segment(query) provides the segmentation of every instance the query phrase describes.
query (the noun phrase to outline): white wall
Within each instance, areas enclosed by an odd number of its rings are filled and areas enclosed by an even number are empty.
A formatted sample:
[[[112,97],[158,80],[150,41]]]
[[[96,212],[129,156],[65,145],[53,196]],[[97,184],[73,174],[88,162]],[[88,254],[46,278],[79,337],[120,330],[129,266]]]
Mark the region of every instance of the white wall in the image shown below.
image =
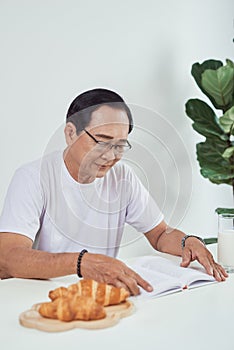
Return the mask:
[[[184,114],[184,103],[191,97],[203,97],[190,74],[192,63],[210,58],[222,59],[233,58],[234,16],[234,0],[213,1],[209,0],[170,0],[127,0],[123,1],[103,0],[96,1],[64,0],[25,0],[13,1],[1,1],[0,10],[1,73],[0,86],[1,101],[0,105],[1,127],[0,148],[1,170],[0,193],[0,210],[11,177],[18,166],[41,155],[55,131],[63,122],[66,111],[73,98],[82,91],[95,87],[105,87],[113,89],[120,93],[128,103],[156,111],[181,137],[188,150],[193,171],[191,175],[192,191],[187,191],[184,196],[186,203],[183,216],[180,212],[180,227],[187,232],[195,233],[205,236],[217,235],[217,219],[214,211],[217,206],[232,206],[232,191],[230,186],[224,185],[217,186],[201,177],[195,153],[195,144],[203,139],[193,131],[190,120]],[[164,167],[163,170],[168,186],[167,208],[170,204],[170,197],[173,201],[178,188],[170,185],[170,179],[174,173]],[[141,239],[134,244],[125,246],[120,254],[140,252],[144,246]],[[152,185],[155,181],[155,173],[148,170],[152,166],[148,163],[147,176]],[[184,158],[180,154],[180,150],[175,150],[175,158],[181,168]],[[157,148],[151,150],[156,158],[160,160]],[[183,178],[182,187],[186,187],[186,179]],[[142,116],[142,126],[147,121]],[[180,200],[183,207],[183,195]],[[186,159],[185,169],[188,164]],[[166,132],[163,136],[167,138]]]

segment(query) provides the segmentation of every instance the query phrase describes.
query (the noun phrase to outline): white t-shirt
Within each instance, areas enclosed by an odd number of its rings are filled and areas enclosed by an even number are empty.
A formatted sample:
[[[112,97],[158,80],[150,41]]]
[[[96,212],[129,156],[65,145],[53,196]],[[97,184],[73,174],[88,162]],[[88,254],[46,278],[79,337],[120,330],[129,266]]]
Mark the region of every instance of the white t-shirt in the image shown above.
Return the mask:
[[[0,232],[9,232],[22,234],[34,240],[34,248],[50,252],[78,252],[85,248],[91,252],[104,254],[115,257],[118,252],[124,228],[125,223],[132,225],[136,230],[143,233],[147,232],[156,226],[163,220],[163,216],[154,200],[131,169],[121,161],[111,168],[103,178],[97,178],[91,184],[80,184],[71,177],[64,163],[62,152],[54,152],[41,159],[20,167],[15,173],[8,190],[0,220]]]

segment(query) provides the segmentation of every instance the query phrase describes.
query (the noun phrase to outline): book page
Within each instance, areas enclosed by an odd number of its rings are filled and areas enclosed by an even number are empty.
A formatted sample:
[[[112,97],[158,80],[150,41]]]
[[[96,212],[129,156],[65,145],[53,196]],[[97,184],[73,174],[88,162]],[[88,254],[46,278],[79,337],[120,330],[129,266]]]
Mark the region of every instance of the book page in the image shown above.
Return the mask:
[[[215,278],[207,274],[202,266],[200,267],[193,267],[185,268],[178,266],[178,264],[168,259],[158,256],[146,256],[135,259],[137,260],[129,266],[140,275],[152,285],[155,290],[151,293],[142,291],[143,295],[155,296],[164,294],[170,292],[174,292],[180,290],[184,288],[192,288],[200,286],[211,282],[215,282]]]
[[[170,277],[168,279],[168,275],[165,274],[157,271],[150,271],[146,268],[142,267],[138,267],[136,268],[132,267],[138,274],[152,285],[154,289],[150,293],[146,291],[142,288],[140,287],[142,297],[154,297],[173,293],[181,291],[182,289],[180,284],[176,278]]]

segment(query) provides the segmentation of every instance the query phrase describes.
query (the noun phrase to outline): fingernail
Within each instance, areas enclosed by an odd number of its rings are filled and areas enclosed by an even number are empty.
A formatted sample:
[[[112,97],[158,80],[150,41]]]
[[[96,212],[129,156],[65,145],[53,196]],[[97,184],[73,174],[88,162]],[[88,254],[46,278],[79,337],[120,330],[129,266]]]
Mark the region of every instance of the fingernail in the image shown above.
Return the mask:
[[[149,292],[152,292],[153,291],[153,287],[149,285],[147,288],[148,293]]]

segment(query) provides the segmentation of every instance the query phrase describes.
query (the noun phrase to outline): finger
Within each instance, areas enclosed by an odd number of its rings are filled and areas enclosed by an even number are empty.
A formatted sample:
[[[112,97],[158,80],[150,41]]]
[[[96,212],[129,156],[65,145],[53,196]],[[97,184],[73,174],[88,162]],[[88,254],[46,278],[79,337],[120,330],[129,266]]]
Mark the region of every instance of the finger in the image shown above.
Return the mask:
[[[226,271],[223,266],[217,263],[214,264],[217,266],[221,273],[225,278],[229,276],[227,272]]]
[[[206,272],[210,275],[214,275],[214,263],[213,259],[211,260],[207,257],[209,256],[200,256],[198,259],[198,260],[203,267],[205,268]]]
[[[213,275],[215,279],[219,282],[223,281],[222,280],[221,274],[220,273],[218,269],[214,267],[213,270]]]
[[[152,292],[153,290],[153,288],[149,282],[142,278],[139,274],[132,270],[130,271],[132,271],[130,275],[131,277],[135,279],[138,285],[148,292]]]
[[[211,254],[210,254],[208,255],[207,255],[199,257],[198,261],[203,265],[206,270],[206,272],[210,275],[214,276],[215,278],[218,282],[223,281],[224,281],[226,277],[228,277],[227,273],[226,272],[222,266],[216,263],[215,262]]]
[[[213,269],[214,273],[215,274],[213,274],[216,280],[219,281],[225,281],[228,276],[227,272],[226,272],[222,266],[216,263],[215,264]]]
[[[126,265],[125,268],[125,274],[129,276],[135,280],[136,280],[137,284],[141,287],[148,292],[152,292],[153,290],[153,288],[149,282],[144,279],[136,272],[130,268]]]
[[[189,249],[185,247],[183,250],[182,257],[182,261],[180,265],[182,267],[188,267],[192,259],[191,253],[190,249]]]
[[[118,279],[115,283],[115,287],[119,288],[123,288],[129,292],[130,295],[131,293],[131,292],[127,286],[125,285],[127,284],[125,284],[119,280]]]
[[[140,290],[137,284],[137,281],[128,275],[122,275],[121,278],[121,283],[124,283],[129,290],[131,295],[133,295],[135,296],[140,294]]]
[[[222,275],[226,278],[230,276],[229,275],[221,265],[220,267]]]

